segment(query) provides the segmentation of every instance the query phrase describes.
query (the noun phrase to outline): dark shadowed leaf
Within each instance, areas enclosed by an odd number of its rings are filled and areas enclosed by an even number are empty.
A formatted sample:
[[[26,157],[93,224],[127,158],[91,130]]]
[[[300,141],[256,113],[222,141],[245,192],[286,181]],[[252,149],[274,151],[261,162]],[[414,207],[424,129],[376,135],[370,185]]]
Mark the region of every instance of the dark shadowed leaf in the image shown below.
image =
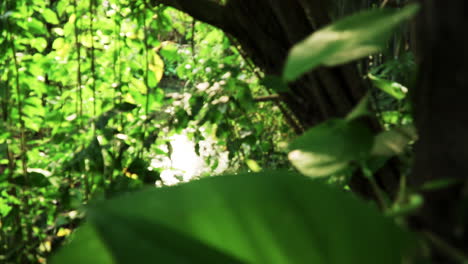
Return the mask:
[[[372,112],[370,108],[370,98],[369,94],[366,94],[359,102],[354,108],[346,117],[347,120],[351,120],[355,119],[372,114]]]
[[[50,185],[50,181],[48,180],[46,176],[38,172],[29,172],[27,178],[21,176],[10,179],[10,183],[15,184],[19,186],[30,187],[45,187]]]
[[[289,90],[288,86],[287,85],[283,80],[281,77],[272,75],[268,75],[270,76],[267,76],[261,80],[261,84],[272,90],[276,92],[288,92]]]
[[[375,137],[375,142],[371,152],[372,152],[372,155],[381,156],[385,156],[390,157],[396,155],[402,154],[410,142],[417,140],[417,135],[416,128],[412,125],[407,125],[405,126],[397,127],[391,130],[382,132]]]

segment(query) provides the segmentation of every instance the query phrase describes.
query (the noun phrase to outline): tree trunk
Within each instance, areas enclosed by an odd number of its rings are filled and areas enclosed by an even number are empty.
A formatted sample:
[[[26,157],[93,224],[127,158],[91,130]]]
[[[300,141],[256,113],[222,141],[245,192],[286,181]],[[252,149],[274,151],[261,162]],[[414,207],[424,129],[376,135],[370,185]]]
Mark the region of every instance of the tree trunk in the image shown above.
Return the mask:
[[[321,0],[230,0],[227,5],[221,5],[212,0],[154,0],[153,4],[164,4],[178,9],[191,15],[196,19],[214,25],[237,40],[248,57],[267,75],[276,75],[281,76],[286,58],[290,49],[296,44],[318,29],[331,22],[331,17],[340,17],[348,12],[333,5],[335,1]],[[306,74],[294,83],[289,84],[290,92],[279,94],[294,115],[298,123],[296,127],[301,127],[300,132],[330,118],[337,117],[345,117],[367,92],[366,84],[359,75],[356,65],[350,64],[332,68],[323,67]],[[393,195],[398,185],[399,172],[392,161],[385,169],[380,171],[377,180],[388,194]],[[353,176],[352,186],[355,191],[368,198],[375,195],[367,181]],[[370,5],[368,0],[359,0],[350,5],[346,8],[357,9]],[[374,119],[371,123],[376,130],[380,128]]]
[[[172,6],[188,13],[197,19],[211,24],[220,28],[237,40],[250,59],[268,75],[281,75],[286,58],[291,47],[306,37],[318,28],[330,23],[329,13],[331,0],[281,0],[259,0],[255,1],[245,0],[229,1],[226,7],[209,0],[182,0],[176,1],[164,0],[155,2]],[[282,93],[281,95],[285,102],[297,118],[303,128],[307,128],[331,117],[341,117],[347,114],[365,93],[366,90],[354,66],[347,65],[334,68],[321,68],[307,75],[290,85],[291,93]]]
[[[468,54],[465,50],[468,46],[468,36],[465,31],[468,27],[468,2],[464,0],[454,0],[447,3],[436,0],[421,0],[423,9],[417,23],[419,60],[421,65],[419,83],[412,96],[414,108],[415,122],[418,129],[420,138],[416,145],[414,165],[412,179],[414,185],[420,186],[426,183],[443,180],[456,182],[448,187],[424,193],[425,204],[416,220],[417,225],[424,230],[429,230],[461,250],[468,249],[468,140],[468,116],[467,111],[468,89]],[[446,261],[445,257],[437,256],[440,261]]]

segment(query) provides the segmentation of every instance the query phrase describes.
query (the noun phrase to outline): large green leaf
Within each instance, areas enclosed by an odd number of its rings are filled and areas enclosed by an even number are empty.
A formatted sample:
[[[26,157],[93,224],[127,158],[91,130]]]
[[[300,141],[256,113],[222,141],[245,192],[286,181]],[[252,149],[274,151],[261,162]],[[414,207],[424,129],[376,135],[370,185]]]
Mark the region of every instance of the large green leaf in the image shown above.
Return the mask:
[[[365,160],[368,156],[372,147],[373,141],[373,135],[369,128],[358,120],[354,120],[349,121],[338,119],[333,119],[325,122],[312,128],[295,140],[289,146],[290,152],[288,156],[295,167],[302,173],[308,176],[315,177],[320,177],[329,176],[343,172],[354,167],[353,162]]]
[[[148,190],[98,204],[90,208],[87,227],[78,231],[75,239],[52,259],[52,263],[236,263],[257,263],[372,264],[401,263],[402,256],[411,248],[412,238],[408,233],[398,228],[391,220],[384,217],[374,208],[358,199],[351,194],[305,177],[288,172],[279,171],[207,178],[179,186]]]
[[[296,79],[306,72],[311,70],[321,65],[332,66],[341,64],[370,55],[380,51],[384,46],[394,28],[401,23],[416,13],[418,9],[418,5],[410,5],[400,10],[392,9],[377,9],[365,11],[342,19],[322,29],[317,31],[291,49],[282,77],[287,81],[292,81]]]

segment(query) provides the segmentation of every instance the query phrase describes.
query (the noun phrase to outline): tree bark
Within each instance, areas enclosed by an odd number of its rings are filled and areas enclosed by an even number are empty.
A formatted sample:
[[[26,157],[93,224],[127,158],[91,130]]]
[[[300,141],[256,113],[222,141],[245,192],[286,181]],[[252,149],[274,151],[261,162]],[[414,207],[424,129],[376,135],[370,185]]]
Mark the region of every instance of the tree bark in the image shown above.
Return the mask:
[[[419,228],[431,231],[455,247],[466,252],[468,248],[468,148],[468,116],[467,111],[468,89],[468,54],[465,50],[468,46],[468,36],[465,31],[468,26],[468,3],[464,0],[454,0],[447,3],[436,0],[420,0],[423,8],[417,22],[419,60],[421,64],[419,82],[412,97],[416,125],[418,129],[420,138],[415,147],[415,157],[413,171],[411,180],[415,186],[421,186],[426,183],[443,180],[456,182],[446,188],[424,192],[425,204],[415,221]],[[445,256],[437,255],[435,259],[449,263]]]
[[[330,0],[280,0],[259,0],[255,1],[245,0],[230,0],[226,7],[209,0],[181,0],[177,1],[169,0],[161,0],[155,2],[172,6],[188,13],[198,19],[220,28],[238,40],[243,49],[256,65],[269,75],[281,75],[286,58],[291,47],[306,37],[318,28],[330,23]],[[331,68],[322,68],[306,75],[301,79],[290,85],[291,93],[282,93],[281,96],[305,129],[331,117],[341,117],[347,114],[365,93],[366,89],[362,83],[355,67],[351,65],[346,65],[341,67]]]
[[[231,0],[224,6],[212,0],[153,0],[153,4],[164,4],[178,9],[191,15],[196,19],[214,25],[233,37],[237,40],[248,57],[268,75],[282,75],[284,64],[289,51],[294,45],[308,36],[316,30],[330,23],[332,17],[343,16],[346,12],[342,10],[333,15],[333,0]],[[279,94],[298,121],[303,130],[311,127],[330,118],[337,117],[343,117],[350,112],[353,108],[366,93],[368,87],[359,74],[356,65],[350,64],[332,68],[319,68],[305,75],[295,82],[289,84],[290,92]],[[380,171],[377,179],[387,193],[394,194],[399,181],[399,173],[393,162],[386,168]],[[354,177],[357,182],[352,184],[355,191],[368,198],[374,195],[367,182]],[[359,8],[367,4],[368,0],[355,1],[353,8]],[[370,122],[374,129],[380,129],[377,122],[374,120]]]

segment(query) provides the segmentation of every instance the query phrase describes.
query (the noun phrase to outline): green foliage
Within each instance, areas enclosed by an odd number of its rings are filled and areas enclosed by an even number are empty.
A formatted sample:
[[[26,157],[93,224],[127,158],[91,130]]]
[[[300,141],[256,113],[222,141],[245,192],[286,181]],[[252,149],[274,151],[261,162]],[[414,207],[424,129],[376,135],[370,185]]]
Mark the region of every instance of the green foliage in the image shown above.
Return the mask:
[[[407,126],[397,127],[387,131],[384,131],[378,134],[375,139],[376,142],[372,150],[372,155],[382,156],[386,156],[390,157],[395,155],[399,155],[404,153],[405,149],[408,144],[417,140],[417,134],[413,125],[408,125]]]
[[[204,160],[205,171],[218,173],[228,165],[220,164],[219,155],[230,155],[231,170],[251,170],[245,161],[256,160],[258,166],[273,168],[289,166],[285,153],[278,150],[278,142],[291,136],[292,132],[269,101],[256,106],[253,98],[267,93],[238,51],[221,31],[200,22],[193,23],[192,18],[176,10],[162,6],[151,9],[143,1],[100,1],[88,0],[30,1],[23,0],[0,2],[0,121],[0,183],[1,197],[0,208],[2,232],[0,236],[0,262],[13,263],[45,262],[48,255],[59,247],[64,239],[77,225],[82,217],[81,213],[76,214],[78,208],[89,201],[119,196],[145,187],[167,184],[160,174],[172,170],[171,136],[182,133],[196,143],[195,150]],[[210,146],[202,142],[211,139]]]
[[[340,263],[399,263],[412,244],[411,236],[398,228],[388,219],[350,194],[292,173],[278,171],[211,178],[165,189],[149,190],[118,199],[93,205],[89,209],[89,221],[76,236],[74,241],[55,257],[53,263],[79,263],[88,262],[97,263],[99,259],[112,258],[119,263],[151,263],[156,260],[171,263]],[[101,263],[115,263],[108,261]]]
[[[306,72],[311,70],[321,65],[328,66],[338,65],[376,53],[383,49],[395,27],[415,14],[418,9],[418,5],[410,5],[401,10],[383,9],[368,10],[342,19],[314,33],[291,50],[284,70],[283,77],[286,81],[292,81],[296,79]]]
[[[359,121],[348,121],[336,119],[334,120],[329,120],[321,124],[314,127],[292,142],[289,146],[290,151],[289,158],[299,171],[307,176],[316,177],[321,177],[334,175],[345,172],[350,173],[356,165],[363,161],[369,156],[373,141],[373,137],[371,131]]]
[[[393,97],[398,100],[401,100],[405,98],[408,91],[408,89],[400,84],[399,83],[386,80],[373,75],[370,72],[368,75],[369,78],[375,86]]]
[[[370,104],[385,101],[370,94],[344,119],[331,119],[310,129],[290,143],[288,151],[281,147],[294,136],[281,114],[288,110],[279,102],[255,100],[273,93],[288,93],[287,83],[320,65],[332,66],[380,52],[393,29],[416,12],[417,6],[409,6],[401,10],[370,10],[341,20],[315,33],[292,49],[282,78],[260,74],[222,31],[197,21],[174,9],[161,6],[150,8],[146,2],[117,0],[102,1],[86,0],[30,1],[23,0],[0,2],[0,168],[0,263],[42,263],[66,241],[72,241],[52,259],[52,263],[147,263],[157,261],[172,263],[372,263],[399,263],[407,254],[414,239],[374,208],[341,189],[347,182],[334,186],[296,174],[287,159],[287,152],[292,163],[303,175],[331,179],[335,176],[349,176],[360,168],[372,182],[372,173],[390,157],[404,155],[417,136],[412,127],[402,87],[409,87],[411,77],[404,75],[395,61],[387,61],[369,70],[368,76],[378,88],[399,100],[396,108],[393,97],[379,116],[390,130],[374,135],[363,120],[373,114]],[[185,135],[193,142],[196,155],[203,158],[207,169],[194,178],[213,176],[224,170],[220,156],[226,154],[231,175],[209,178],[171,187],[162,175],[173,168],[174,152],[172,139],[174,135]],[[392,216],[410,212],[421,205],[420,196],[404,193],[402,201],[385,210]],[[447,183],[435,183],[427,188],[437,188]],[[86,222],[75,232],[86,214]]]

